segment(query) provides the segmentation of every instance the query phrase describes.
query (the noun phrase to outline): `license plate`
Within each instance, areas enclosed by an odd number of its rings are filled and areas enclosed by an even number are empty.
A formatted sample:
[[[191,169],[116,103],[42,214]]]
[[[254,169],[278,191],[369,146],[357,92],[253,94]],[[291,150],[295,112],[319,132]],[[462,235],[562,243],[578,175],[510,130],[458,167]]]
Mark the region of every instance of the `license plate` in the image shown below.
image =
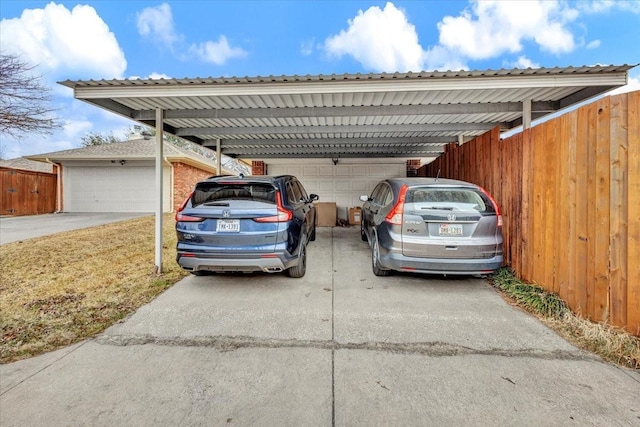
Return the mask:
[[[238,220],[218,220],[217,222],[216,231],[219,232],[239,232],[240,230],[240,221]]]
[[[442,236],[462,236],[463,234],[463,226],[460,224],[440,224],[439,229],[439,235]]]

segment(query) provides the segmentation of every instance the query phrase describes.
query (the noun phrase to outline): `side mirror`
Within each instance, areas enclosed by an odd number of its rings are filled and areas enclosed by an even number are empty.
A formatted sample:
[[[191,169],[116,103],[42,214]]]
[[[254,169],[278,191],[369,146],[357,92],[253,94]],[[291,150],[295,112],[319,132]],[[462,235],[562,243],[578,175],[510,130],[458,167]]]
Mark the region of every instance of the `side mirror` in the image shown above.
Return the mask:
[[[358,198],[363,202],[367,202],[371,200],[368,195],[362,195]]]
[[[311,202],[319,200],[319,196],[316,194],[310,194],[310,200]]]

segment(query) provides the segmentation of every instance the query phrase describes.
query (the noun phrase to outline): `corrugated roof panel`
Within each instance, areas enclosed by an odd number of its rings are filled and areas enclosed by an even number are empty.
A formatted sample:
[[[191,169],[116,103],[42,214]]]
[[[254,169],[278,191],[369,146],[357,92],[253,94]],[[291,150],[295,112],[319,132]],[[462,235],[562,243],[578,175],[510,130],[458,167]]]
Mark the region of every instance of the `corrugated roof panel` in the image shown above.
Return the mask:
[[[206,77],[148,80],[113,80],[62,82],[65,86],[75,88],[76,97],[128,116],[131,109],[139,121],[153,122],[158,107],[167,111],[165,122],[180,134],[196,141],[207,141],[219,138],[223,141],[252,140],[251,149],[259,152],[268,148],[269,152],[291,153],[292,147],[309,153],[310,144],[287,144],[280,141],[301,139],[322,141],[317,148],[322,150],[341,149],[356,152],[354,147],[362,147],[362,152],[395,155],[412,152],[413,144],[384,144],[384,150],[375,147],[377,138],[449,138],[455,142],[459,136],[468,137],[481,134],[495,125],[518,123],[523,114],[518,108],[523,100],[548,102],[568,99],[578,102],[625,83],[628,70],[634,66],[612,66],[454,71],[426,71],[410,73],[352,74],[305,76]],[[444,106],[438,109],[424,108],[412,115],[413,106]],[[332,138],[348,138],[354,142],[325,143]],[[363,110],[362,107],[389,107],[376,116],[374,109]],[[486,111],[462,108],[471,105],[486,106]],[[183,134],[191,128],[206,129],[193,135]],[[258,141],[279,141],[264,148]],[[545,113],[552,111],[554,104],[542,105]],[[391,106],[402,106],[402,111],[395,115]],[[337,114],[332,114],[332,107],[341,107]],[[496,103],[512,103],[503,109]],[[463,104],[460,109],[443,108]],[[250,148],[244,144],[243,153]]]

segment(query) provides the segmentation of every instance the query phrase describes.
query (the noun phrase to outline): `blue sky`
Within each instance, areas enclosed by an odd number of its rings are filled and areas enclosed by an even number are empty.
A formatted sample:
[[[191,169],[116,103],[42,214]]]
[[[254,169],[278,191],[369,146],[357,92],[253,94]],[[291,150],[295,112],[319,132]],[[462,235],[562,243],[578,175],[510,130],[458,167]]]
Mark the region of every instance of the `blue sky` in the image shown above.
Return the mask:
[[[0,50],[20,54],[22,59],[34,65],[44,84],[51,88],[55,107],[65,127],[49,136],[27,135],[18,140],[2,136],[0,151],[5,159],[78,147],[82,137],[90,133],[111,133],[121,138],[133,122],[73,99],[70,90],[59,85],[55,81],[92,79],[330,74],[434,70],[519,68],[640,63],[640,0],[555,1],[551,0],[501,1],[190,1],[20,1],[4,0],[0,6]],[[640,90],[640,67],[631,70],[629,90]]]

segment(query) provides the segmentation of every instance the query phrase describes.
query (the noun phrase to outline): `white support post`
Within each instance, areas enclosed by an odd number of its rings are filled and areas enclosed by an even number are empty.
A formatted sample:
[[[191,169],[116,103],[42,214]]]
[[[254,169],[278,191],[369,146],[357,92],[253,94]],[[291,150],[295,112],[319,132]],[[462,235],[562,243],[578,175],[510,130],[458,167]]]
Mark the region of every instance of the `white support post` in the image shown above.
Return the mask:
[[[464,136],[462,135],[458,135],[458,145],[461,146],[464,144]]]
[[[162,274],[163,221],[163,110],[160,108],[156,108],[156,118],[155,122],[156,134],[155,180],[155,184],[157,194],[156,201],[155,224],[155,261],[154,274]]]
[[[216,165],[217,175],[221,175],[223,174],[222,169],[222,164],[221,145],[221,141],[218,137],[218,139],[216,139]]]
[[[523,101],[523,131],[524,129],[528,129],[531,127],[532,113],[532,103],[531,99],[528,99]]]

